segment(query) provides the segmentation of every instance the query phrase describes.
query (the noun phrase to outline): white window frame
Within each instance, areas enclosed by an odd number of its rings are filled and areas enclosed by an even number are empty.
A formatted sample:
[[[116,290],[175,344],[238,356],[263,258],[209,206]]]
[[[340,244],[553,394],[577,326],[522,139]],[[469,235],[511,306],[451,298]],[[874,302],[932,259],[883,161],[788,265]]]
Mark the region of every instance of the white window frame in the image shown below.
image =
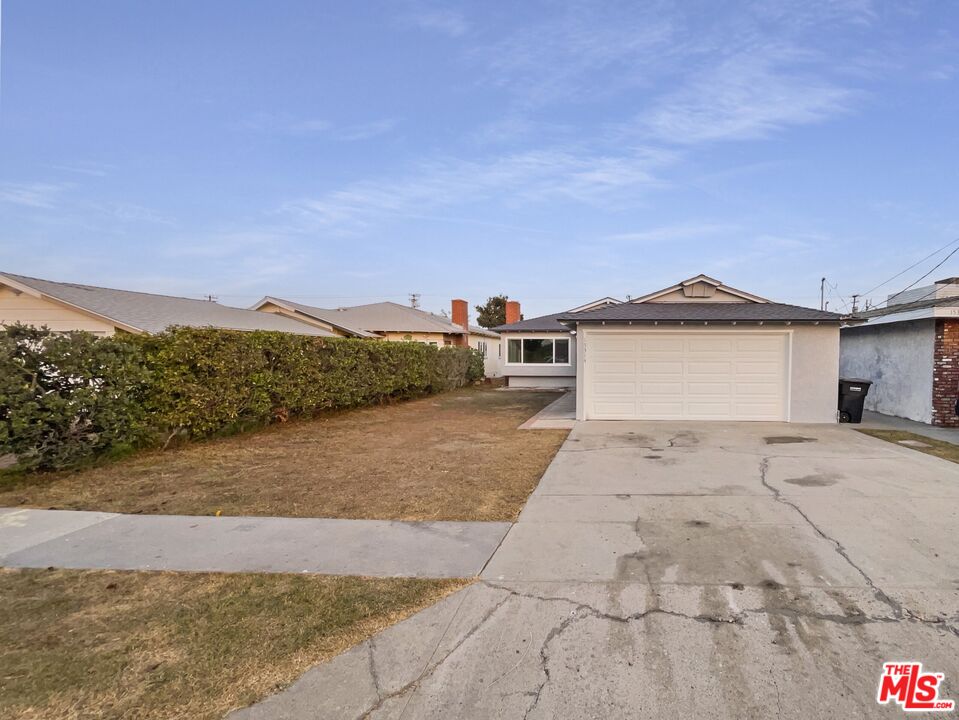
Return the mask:
[[[570,337],[542,336],[522,336],[520,337],[512,337],[506,338],[507,348],[505,364],[514,367],[567,367],[571,366],[572,343]],[[547,340],[552,341],[553,353],[552,351],[553,362],[549,363],[529,363],[523,362],[524,350],[523,340]],[[558,340],[563,340],[567,342],[567,362],[555,362],[555,342]],[[511,362],[509,359],[509,342],[513,340],[520,340],[520,362]]]

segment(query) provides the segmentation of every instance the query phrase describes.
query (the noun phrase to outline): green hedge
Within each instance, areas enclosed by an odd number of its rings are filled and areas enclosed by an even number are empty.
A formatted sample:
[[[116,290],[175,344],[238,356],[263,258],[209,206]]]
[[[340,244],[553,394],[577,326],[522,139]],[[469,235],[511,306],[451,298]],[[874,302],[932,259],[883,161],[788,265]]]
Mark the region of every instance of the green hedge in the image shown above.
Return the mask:
[[[276,332],[246,332],[179,327],[155,336],[120,336],[98,339],[86,333],[55,335],[42,330],[13,325],[0,334],[0,454],[14,453],[23,467],[46,469],[69,467],[94,456],[131,447],[163,444],[177,436],[200,439],[292,417],[445,391],[483,377],[483,361],[479,353],[466,348],[436,347],[419,343],[315,337]]]

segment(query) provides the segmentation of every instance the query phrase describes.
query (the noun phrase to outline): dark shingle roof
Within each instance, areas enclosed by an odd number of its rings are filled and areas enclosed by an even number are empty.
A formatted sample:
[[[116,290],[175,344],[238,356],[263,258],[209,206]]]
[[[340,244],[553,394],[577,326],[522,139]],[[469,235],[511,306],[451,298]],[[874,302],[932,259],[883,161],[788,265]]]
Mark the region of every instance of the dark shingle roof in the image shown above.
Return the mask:
[[[792,305],[776,303],[666,302],[661,303],[645,302],[641,303],[628,303],[577,313],[562,313],[554,316],[558,321],[579,322],[609,321],[613,322],[626,321],[650,322],[655,321],[722,321],[817,322],[838,322],[843,318],[839,314]]]
[[[564,312],[527,319],[514,323],[501,325],[491,329],[497,332],[569,332],[569,328],[558,321],[559,317],[569,315],[569,312]],[[577,316],[586,313],[576,313]]]

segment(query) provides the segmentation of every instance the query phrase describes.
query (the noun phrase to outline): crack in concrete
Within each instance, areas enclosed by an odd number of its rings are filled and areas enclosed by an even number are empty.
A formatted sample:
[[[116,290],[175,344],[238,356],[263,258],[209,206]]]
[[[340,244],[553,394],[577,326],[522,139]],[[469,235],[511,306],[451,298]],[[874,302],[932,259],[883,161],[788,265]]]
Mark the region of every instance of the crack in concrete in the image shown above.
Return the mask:
[[[667,615],[702,623],[713,624],[741,624],[745,614],[744,612],[734,614],[729,616],[709,615],[693,615],[665,609],[658,607],[652,607],[642,611],[626,615],[618,615],[604,611],[592,605],[561,596],[546,596],[517,590],[511,587],[495,584],[488,581],[481,581],[484,585],[508,592],[514,596],[546,602],[564,602],[573,606],[573,612],[579,612],[584,617],[588,617],[620,623],[626,623],[642,620],[652,615],[658,614]]]
[[[852,560],[843,544],[834,538],[826,534],[797,504],[785,498],[779,490],[769,482],[767,477],[770,458],[779,456],[763,456],[760,461],[760,478],[762,483],[771,493],[775,500],[791,508],[822,538],[833,545],[837,553],[864,579],[878,601],[889,607],[894,616],[893,623],[904,619],[909,621],[926,624],[938,625],[959,636],[959,628],[955,628],[943,620],[931,620],[914,613],[886,593],[874,581],[857,563]]]
[[[371,707],[359,716],[364,719],[368,718],[389,700],[403,694],[419,685],[422,681],[433,675],[453,654],[485,625],[490,619],[512,596],[507,595],[486,612],[474,626],[456,642],[450,650],[432,666],[428,667],[413,680],[394,691],[384,694],[378,693],[379,700]],[[378,679],[374,677],[374,687],[378,686]],[[373,665],[371,655],[370,666],[372,671]]]
[[[544,675],[544,679],[533,692],[532,696],[533,698],[532,702],[523,714],[524,720],[527,719],[539,703],[544,689],[549,684],[551,677],[548,662],[549,664],[548,648],[550,643],[564,632],[575,622],[583,617],[579,610],[575,610],[561,622],[552,628],[546,637],[540,649],[540,659],[541,669]]]
[[[367,642],[369,671],[370,673],[377,699],[381,699],[383,694],[381,687],[377,669],[375,664],[374,651],[374,637],[371,637]]]

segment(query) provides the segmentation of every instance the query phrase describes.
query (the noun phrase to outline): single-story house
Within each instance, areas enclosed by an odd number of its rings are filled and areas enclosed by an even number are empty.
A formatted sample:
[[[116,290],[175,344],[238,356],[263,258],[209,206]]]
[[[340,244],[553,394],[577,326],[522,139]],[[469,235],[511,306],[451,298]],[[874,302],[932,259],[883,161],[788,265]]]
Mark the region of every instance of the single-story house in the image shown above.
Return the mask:
[[[889,296],[883,307],[859,313],[860,324],[843,328],[841,334],[840,370],[842,375],[873,381],[865,401],[865,409],[939,426],[958,427],[957,403],[959,399],[959,278],[952,277],[937,281],[933,284]]]
[[[391,302],[382,302],[363,305],[332,308],[320,308],[277,297],[267,296],[252,306],[251,310],[281,315],[316,326],[339,336],[372,338],[390,341],[411,341],[440,346],[471,346],[484,355],[487,377],[497,377],[500,372],[500,339],[498,333],[469,323],[467,301],[460,299],[452,300],[450,317],[443,316]]]
[[[608,297],[583,307],[539,318],[519,319],[515,307],[507,324],[494,328],[506,340],[504,373],[510,386],[575,386],[578,420],[742,420],[822,423],[837,422],[840,314],[774,302],[732,287],[705,275],[700,275],[624,303]]]
[[[284,331],[298,334],[332,337],[333,333],[286,317],[266,315],[249,310],[222,305],[217,302],[45,280],[2,272],[0,276],[0,325],[22,324],[48,328],[58,332],[82,330],[101,336],[109,336],[118,333],[151,334],[161,332],[171,326],[209,327],[247,331],[258,330]]]

